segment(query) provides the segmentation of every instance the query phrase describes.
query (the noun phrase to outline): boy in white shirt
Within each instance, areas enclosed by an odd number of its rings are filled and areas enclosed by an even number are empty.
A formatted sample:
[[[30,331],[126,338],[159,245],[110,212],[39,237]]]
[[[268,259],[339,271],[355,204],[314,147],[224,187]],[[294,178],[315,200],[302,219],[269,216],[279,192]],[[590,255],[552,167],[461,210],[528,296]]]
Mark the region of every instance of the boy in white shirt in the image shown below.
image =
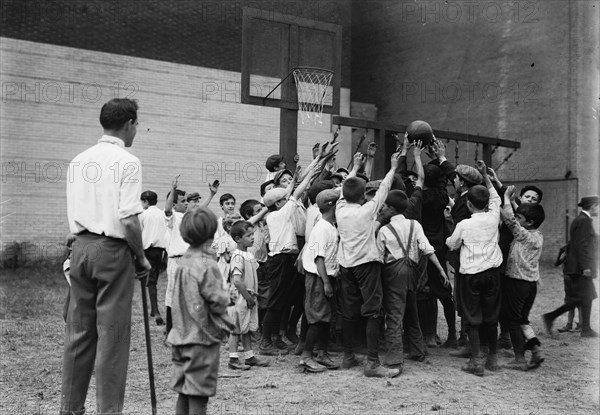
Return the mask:
[[[469,341],[471,352],[471,358],[468,364],[461,369],[481,377],[485,373],[480,354],[480,325],[488,341],[489,353],[484,367],[492,371],[498,370],[497,357],[497,326],[501,303],[499,266],[502,262],[502,254],[498,245],[501,201],[487,174],[487,169],[483,161],[477,161],[477,168],[482,175],[487,188],[480,185],[472,186],[467,192],[467,206],[472,213],[471,217],[458,223],[452,235],[445,241],[450,250],[460,249],[460,268],[456,278],[461,278],[459,301],[469,328]]]
[[[305,288],[304,311],[308,324],[308,328],[300,366],[310,372],[321,372],[326,370],[339,368],[328,355],[327,350],[332,312],[332,304],[334,293],[334,283],[333,279],[338,269],[337,256],[339,235],[335,227],[335,206],[340,194],[340,190],[328,189],[319,193],[316,198],[316,203],[322,215],[313,228],[306,246],[303,252],[302,261],[305,272]],[[317,358],[313,360],[313,348],[318,342],[319,352]]]
[[[291,197],[290,196],[294,187],[294,181],[290,182],[287,188],[275,188],[268,191],[264,196],[264,203],[270,212],[266,220],[270,237],[268,258],[265,265],[266,271],[270,275],[269,282],[269,291],[263,325],[262,339],[259,350],[262,355],[269,355],[288,354],[287,346],[282,342],[273,343],[272,337],[278,334],[282,316],[282,312],[285,308],[290,306],[290,289],[297,270],[294,265],[299,250],[292,218],[296,209],[303,209],[297,200],[307,187],[314,168],[313,162],[307,170],[304,180],[300,183]]]
[[[391,167],[372,200],[364,203],[366,181],[356,177],[357,172],[364,162],[362,154],[357,153],[354,158],[354,166],[344,183],[342,189],[342,197],[336,204],[336,218],[340,235],[340,243],[338,254],[340,269],[340,281],[342,293],[343,335],[344,357],[342,368],[349,368],[360,365],[353,352],[353,337],[357,323],[361,316],[367,319],[366,331],[368,355],[368,362],[364,369],[365,377],[395,377],[401,372],[397,369],[387,369],[380,364],[378,356],[380,328],[380,314],[382,306],[381,265],[381,256],[377,247],[375,233],[380,225],[376,218],[387,196],[398,166],[399,152],[391,156]]]

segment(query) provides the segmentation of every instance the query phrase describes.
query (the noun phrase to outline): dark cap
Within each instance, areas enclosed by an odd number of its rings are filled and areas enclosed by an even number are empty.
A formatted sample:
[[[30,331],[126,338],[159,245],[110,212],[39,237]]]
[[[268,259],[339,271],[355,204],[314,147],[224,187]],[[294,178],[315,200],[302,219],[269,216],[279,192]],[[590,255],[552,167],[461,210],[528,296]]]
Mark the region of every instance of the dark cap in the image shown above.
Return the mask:
[[[483,182],[483,178],[481,174],[478,170],[473,167],[466,165],[463,164],[456,166],[455,171],[458,176],[465,181],[473,185],[478,185]]]
[[[318,194],[325,190],[335,188],[334,183],[330,180],[318,180],[313,183],[310,187],[307,192],[310,202],[314,204],[316,200]]]
[[[187,193],[186,199],[189,203],[189,201],[201,199],[201,197],[198,192],[192,192],[188,194]]]
[[[273,172],[274,172],[278,165],[283,161],[284,161],[284,157],[281,155],[277,154],[275,155],[271,155],[271,156],[267,158],[265,165],[268,171]]]
[[[316,199],[316,203],[320,210],[324,210],[330,207],[335,205],[340,196],[340,188],[336,189],[327,189],[322,191],[317,195]]]
[[[599,199],[598,196],[589,196],[587,197],[583,197],[578,205],[584,209],[588,209],[594,205],[599,203]]]

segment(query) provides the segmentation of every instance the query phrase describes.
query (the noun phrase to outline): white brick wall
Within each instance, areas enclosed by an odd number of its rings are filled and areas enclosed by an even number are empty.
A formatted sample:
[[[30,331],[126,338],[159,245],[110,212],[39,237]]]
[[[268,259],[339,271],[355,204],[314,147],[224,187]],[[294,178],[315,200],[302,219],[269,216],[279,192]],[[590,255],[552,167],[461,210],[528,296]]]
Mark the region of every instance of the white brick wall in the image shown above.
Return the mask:
[[[143,188],[157,191],[162,204],[174,175],[180,173],[180,187],[188,191],[198,191],[205,197],[208,193],[207,184],[218,178],[222,187],[210,207],[217,213],[221,213],[217,198],[223,193],[232,193],[241,202],[248,198],[259,198],[259,186],[264,181],[266,157],[279,151],[279,109],[240,104],[240,73],[231,72],[5,38],[0,38],[2,99],[0,124],[2,175],[1,182],[1,227],[2,251],[13,241],[51,247],[57,242],[63,242],[68,232],[65,198],[66,164],[78,153],[95,143],[102,133],[98,118],[102,104],[115,96],[137,99],[140,106],[139,117],[140,125],[131,152],[141,159],[143,167]],[[321,126],[299,125],[298,150],[303,165],[309,164],[313,142],[331,140],[330,116],[325,115]],[[350,98],[349,90],[342,90],[342,114],[348,115]],[[342,148],[338,157],[339,165],[346,165],[350,156],[350,148]],[[345,136],[350,136],[350,129],[344,128],[339,139],[343,144]],[[38,254],[55,249],[27,249]]]

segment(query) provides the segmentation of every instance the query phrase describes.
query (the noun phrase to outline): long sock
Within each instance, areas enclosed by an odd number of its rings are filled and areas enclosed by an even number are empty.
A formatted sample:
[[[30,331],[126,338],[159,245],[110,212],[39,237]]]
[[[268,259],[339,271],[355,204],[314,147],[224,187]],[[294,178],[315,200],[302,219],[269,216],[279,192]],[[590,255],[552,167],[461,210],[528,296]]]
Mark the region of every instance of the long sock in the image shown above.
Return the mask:
[[[304,308],[303,306],[295,305],[292,310],[290,316],[288,325],[287,330],[292,331],[290,332],[296,333],[298,323],[303,315],[304,315]]]
[[[280,332],[284,332],[287,330],[290,316],[291,314],[291,306],[287,307],[282,310],[281,315],[279,329],[275,331],[274,332],[275,336],[280,334]]]
[[[352,321],[344,319],[343,322],[343,344],[344,354],[349,355],[353,355],[353,337],[354,331],[356,324]]]
[[[169,333],[172,327],[171,306],[167,306],[166,309],[166,330],[167,334]]]
[[[151,314],[156,315],[154,314],[159,314],[157,295],[157,286],[155,285],[149,285],[148,288],[149,295],[151,307]]]
[[[368,318],[366,328],[367,354],[368,360],[374,361],[378,361],[378,352],[379,340],[380,326],[380,322],[379,318]]]
[[[300,335],[299,337],[301,341],[305,341],[308,328],[308,323],[305,314],[302,314],[301,322],[301,326]]]
[[[265,314],[263,322],[263,331],[262,342],[265,343],[271,342],[272,335],[274,331],[279,329],[280,313],[276,310],[268,309]]]
[[[479,327],[469,327],[469,333],[468,331],[470,349],[471,349],[472,358],[476,358],[479,357],[480,353]]]
[[[571,327],[573,326],[573,323],[575,312],[574,308],[573,310],[569,310],[568,313],[567,325]]]
[[[179,394],[177,399],[175,411],[175,415],[188,415],[189,411],[189,407],[188,396],[183,394]]]
[[[313,351],[314,347],[317,342],[319,334],[319,329],[318,325],[314,324],[310,324],[307,331],[304,349],[303,356],[312,356]]]
[[[515,322],[511,322],[509,326],[509,330],[510,336],[511,341],[515,355],[519,354],[523,355],[524,349],[525,340],[522,328],[524,326],[520,326]]]
[[[452,335],[456,336],[456,312],[455,308],[454,303],[451,298],[439,299],[443,306],[444,315],[448,326],[448,337],[451,337]]]
[[[591,330],[590,318],[591,318],[592,303],[591,302],[587,302],[581,305],[581,312],[580,316],[581,324],[582,331],[587,331]]]
[[[330,324],[328,323],[319,323],[320,328],[318,344],[320,350],[324,352],[327,352],[330,334]]]
[[[494,325],[484,326],[480,326],[485,328],[487,337],[487,341],[489,349],[489,353],[492,354],[496,354],[497,352],[497,326],[495,323]]]
[[[189,404],[189,415],[207,415],[207,409],[208,397],[194,396],[188,396]]]

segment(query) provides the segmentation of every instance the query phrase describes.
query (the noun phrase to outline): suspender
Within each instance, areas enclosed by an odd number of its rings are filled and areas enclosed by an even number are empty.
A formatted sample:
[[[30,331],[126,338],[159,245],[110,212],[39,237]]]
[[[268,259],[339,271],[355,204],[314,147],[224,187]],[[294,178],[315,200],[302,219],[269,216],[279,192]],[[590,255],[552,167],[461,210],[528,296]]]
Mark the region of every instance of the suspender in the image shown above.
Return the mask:
[[[405,258],[409,258],[408,250],[407,249],[402,242],[397,232],[394,228],[391,224],[386,225],[386,226],[391,232],[395,237],[402,251]],[[412,242],[414,223],[414,221],[413,220],[410,220],[410,228],[408,240],[408,248],[409,250]]]

